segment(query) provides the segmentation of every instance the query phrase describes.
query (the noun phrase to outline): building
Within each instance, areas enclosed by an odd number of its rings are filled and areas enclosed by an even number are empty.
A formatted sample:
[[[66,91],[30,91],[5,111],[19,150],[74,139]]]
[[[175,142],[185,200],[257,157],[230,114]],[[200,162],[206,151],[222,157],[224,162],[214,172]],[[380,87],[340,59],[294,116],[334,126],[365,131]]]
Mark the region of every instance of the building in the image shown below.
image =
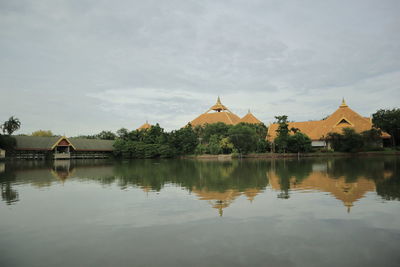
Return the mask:
[[[249,113],[241,119],[238,115],[235,114],[222,104],[220,99],[218,96],[216,104],[211,107],[204,113],[199,116],[190,122],[193,127],[198,125],[202,126],[206,124],[210,124],[215,123],[222,122],[228,125],[233,125],[237,124],[241,122],[254,123],[261,123],[261,121],[256,118],[253,114]]]
[[[145,122],[147,123],[145,123],[138,128],[136,129],[140,131],[142,130],[146,130],[151,128],[152,126],[152,125],[148,123],[148,121]]]
[[[329,133],[342,133],[343,128],[352,128],[358,133],[372,129],[372,122],[371,118],[361,116],[350,108],[343,99],[341,104],[337,110],[325,119],[317,121],[293,122],[289,122],[289,129],[296,128],[309,137],[312,141],[312,147],[324,147],[327,145],[325,139]],[[277,135],[276,131],[280,125],[276,123],[269,125],[268,129],[267,140],[271,142],[274,140]],[[385,139],[390,137],[387,133],[383,133],[381,137]]]
[[[51,158],[56,159],[87,158],[106,158],[110,157],[114,149],[113,146],[114,140],[85,139],[83,138],[68,138],[64,136],[60,137],[48,137],[26,136],[13,136],[17,142],[14,151],[10,152],[8,156],[23,159],[47,159]]]
[[[244,123],[257,124],[261,124],[262,122],[253,115],[250,111],[250,109],[247,114],[242,118],[241,117],[240,122]]]

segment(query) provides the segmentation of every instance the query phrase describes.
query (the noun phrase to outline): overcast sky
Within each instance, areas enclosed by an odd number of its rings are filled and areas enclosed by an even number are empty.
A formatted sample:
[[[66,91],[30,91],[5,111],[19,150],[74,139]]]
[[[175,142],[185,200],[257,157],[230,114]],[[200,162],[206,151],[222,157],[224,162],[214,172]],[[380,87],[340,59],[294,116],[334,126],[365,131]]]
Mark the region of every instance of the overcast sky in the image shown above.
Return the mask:
[[[180,128],[213,105],[218,95],[226,106],[241,117],[249,110],[267,125],[274,120],[274,116],[286,114],[293,121],[320,119],[333,112],[344,96],[349,106],[362,115],[369,116],[380,108],[400,107],[400,1],[336,0],[293,1],[239,0],[235,1],[169,0],[122,1],[0,0],[0,121],[4,121],[13,114],[21,120],[22,126],[18,133],[28,133],[40,129],[51,130],[57,134],[73,135],[98,133],[102,130],[135,129],[147,120],[153,124],[157,122],[168,130]]]

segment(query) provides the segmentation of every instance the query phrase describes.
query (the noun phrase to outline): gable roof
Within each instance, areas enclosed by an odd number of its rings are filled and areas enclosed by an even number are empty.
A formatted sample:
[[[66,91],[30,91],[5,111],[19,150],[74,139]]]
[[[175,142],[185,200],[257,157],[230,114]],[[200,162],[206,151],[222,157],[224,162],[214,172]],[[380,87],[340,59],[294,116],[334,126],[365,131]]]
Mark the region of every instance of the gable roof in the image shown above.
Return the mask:
[[[48,137],[26,136],[13,136],[16,141],[16,150],[35,150],[50,151],[54,149],[61,140],[67,139],[73,148],[77,151],[114,151],[113,145],[114,141],[112,140],[89,139],[79,138],[69,138],[56,136],[54,137]]]
[[[338,133],[342,133],[343,128],[350,128],[354,129],[358,133],[372,129],[372,123],[370,119],[362,116],[348,107],[343,99],[342,103],[337,110],[324,120],[317,121],[295,122],[289,122],[289,129],[294,128],[298,128],[303,133],[310,137],[313,140],[319,140],[327,136],[328,133],[333,132]],[[268,129],[267,139],[272,142],[276,135],[276,131],[280,125],[275,123],[270,125]],[[383,132],[381,137],[386,138],[390,137],[388,134]],[[344,119],[345,123],[341,123]]]

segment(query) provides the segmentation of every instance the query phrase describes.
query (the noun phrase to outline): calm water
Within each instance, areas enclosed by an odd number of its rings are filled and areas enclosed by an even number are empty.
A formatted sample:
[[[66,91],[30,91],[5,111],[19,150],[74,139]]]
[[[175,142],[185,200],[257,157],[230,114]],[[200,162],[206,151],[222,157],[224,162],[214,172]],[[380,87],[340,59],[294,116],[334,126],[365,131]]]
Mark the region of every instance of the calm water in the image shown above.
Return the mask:
[[[0,163],[1,198],[0,203],[0,266],[400,266],[400,157],[371,157],[364,158],[309,159],[296,160],[253,160],[224,162],[208,161],[173,160],[116,162],[106,161],[64,161],[52,163],[36,162]]]

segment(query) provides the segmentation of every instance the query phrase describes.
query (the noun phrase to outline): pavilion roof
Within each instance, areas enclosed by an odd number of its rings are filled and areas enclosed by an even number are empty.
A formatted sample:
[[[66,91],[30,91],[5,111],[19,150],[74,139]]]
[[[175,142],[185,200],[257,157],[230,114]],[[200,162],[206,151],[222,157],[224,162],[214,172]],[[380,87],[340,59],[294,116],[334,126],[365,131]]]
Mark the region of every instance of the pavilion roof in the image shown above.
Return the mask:
[[[13,136],[16,141],[16,150],[50,150],[54,149],[54,146],[58,144],[62,139],[66,139],[76,151],[110,151],[114,150],[113,145],[114,141],[112,140],[89,139],[81,138],[69,138],[57,136],[51,137],[25,136]]]

